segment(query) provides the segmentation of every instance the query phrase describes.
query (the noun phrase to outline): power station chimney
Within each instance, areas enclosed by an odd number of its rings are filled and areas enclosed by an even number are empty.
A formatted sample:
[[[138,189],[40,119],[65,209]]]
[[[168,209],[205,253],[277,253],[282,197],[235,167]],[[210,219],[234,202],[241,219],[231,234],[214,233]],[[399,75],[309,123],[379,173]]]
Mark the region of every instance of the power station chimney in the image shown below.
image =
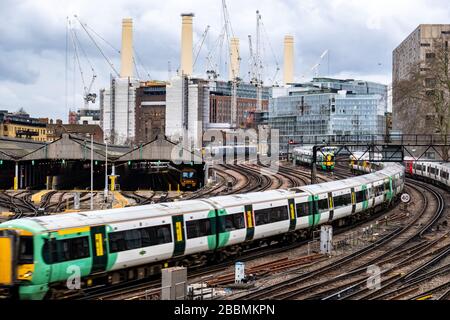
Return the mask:
[[[239,58],[239,39],[234,37],[230,39],[230,48],[231,54],[230,61],[229,80],[231,81],[236,78],[239,77],[240,69]]]
[[[127,77],[133,78],[133,46],[132,23],[132,18],[124,18],[122,21],[122,36],[121,59],[121,70],[120,74],[121,78],[129,78]]]
[[[182,19],[182,24],[181,47],[181,63],[180,70],[181,75],[188,75],[188,76],[192,75],[193,69],[193,21],[194,13],[186,13],[181,15]]]
[[[285,85],[294,82],[294,37],[287,34],[284,38],[284,83]]]

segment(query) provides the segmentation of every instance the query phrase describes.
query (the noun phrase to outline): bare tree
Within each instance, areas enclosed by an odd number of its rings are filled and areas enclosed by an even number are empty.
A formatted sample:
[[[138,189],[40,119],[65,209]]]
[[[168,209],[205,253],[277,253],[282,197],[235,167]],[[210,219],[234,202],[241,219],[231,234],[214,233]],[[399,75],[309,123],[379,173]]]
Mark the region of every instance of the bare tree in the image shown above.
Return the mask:
[[[442,157],[444,161],[448,161],[449,155],[450,112],[450,76],[449,53],[449,45],[447,40],[441,38],[433,41],[430,51],[426,53],[425,60],[409,66],[409,73],[407,79],[398,81],[393,84],[396,93],[393,98],[394,105],[411,106],[407,111],[416,114],[426,114],[426,119],[424,129],[427,133],[436,134],[441,137],[441,142],[446,145],[442,149]],[[417,125],[418,117],[416,121],[411,121],[406,125],[411,129],[415,129]]]

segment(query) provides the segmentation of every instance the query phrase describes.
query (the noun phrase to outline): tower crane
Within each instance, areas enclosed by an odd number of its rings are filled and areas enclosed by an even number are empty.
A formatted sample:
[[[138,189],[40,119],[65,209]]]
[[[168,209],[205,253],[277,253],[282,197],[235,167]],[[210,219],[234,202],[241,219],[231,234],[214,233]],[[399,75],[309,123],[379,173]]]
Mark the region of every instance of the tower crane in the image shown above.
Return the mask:
[[[237,126],[237,88],[239,79],[237,75],[233,74],[231,81],[231,127],[236,128]],[[226,36],[226,40],[228,47],[229,61],[231,65],[232,53],[230,45],[230,41],[231,37],[234,37],[234,33],[231,24],[227,7],[225,0],[222,0],[222,8],[224,23],[224,33]],[[237,61],[240,61],[239,56]]]
[[[97,95],[95,93],[91,93],[93,85],[97,76],[94,68],[88,57],[79,40],[75,29],[74,29],[70,20],[68,20],[69,28],[75,57],[78,67],[83,85],[84,92],[83,96],[85,109],[89,109],[89,102],[95,103]],[[92,77],[90,82],[87,87],[82,66],[80,59],[80,50],[85,58],[92,72]]]
[[[201,37],[199,48],[196,51],[198,52],[195,55],[194,63],[193,64],[193,68],[194,68],[197,61],[202,48],[205,41],[207,37],[210,27],[208,24],[204,31]]]

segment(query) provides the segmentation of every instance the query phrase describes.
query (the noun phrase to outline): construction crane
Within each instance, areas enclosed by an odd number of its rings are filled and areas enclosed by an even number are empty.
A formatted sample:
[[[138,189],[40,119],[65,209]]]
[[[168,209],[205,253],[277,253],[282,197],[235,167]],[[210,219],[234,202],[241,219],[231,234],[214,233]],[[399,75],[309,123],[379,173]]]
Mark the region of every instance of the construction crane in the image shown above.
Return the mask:
[[[68,29],[70,33],[71,38],[75,57],[78,67],[83,85],[84,92],[83,96],[85,109],[89,109],[89,103],[95,103],[97,95],[95,93],[91,93],[93,85],[97,76],[95,70],[86,53],[78,37],[75,29],[72,25],[72,21],[68,20]],[[92,77],[89,85],[86,85],[82,64],[80,58],[80,50],[89,65],[92,72]]]
[[[258,112],[262,110],[262,87],[263,83],[262,78],[262,72],[263,66],[261,57],[260,46],[261,39],[260,30],[261,15],[257,9],[256,14],[256,48],[254,61],[256,66],[255,71],[255,80],[257,100],[256,106]]]
[[[328,76],[330,72],[329,67],[329,51],[327,48],[321,55],[319,58],[319,60],[311,69],[311,71],[314,71],[314,75],[315,77],[319,77],[319,71],[322,62],[325,56],[327,56],[328,60]]]
[[[200,44],[198,48],[193,50],[198,52],[195,55],[194,63],[193,64],[193,68],[194,68],[197,61],[202,48],[205,41],[207,37],[210,27],[208,24],[202,35],[200,40]],[[195,49],[197,46],[196,44]]]
[[[120,75],[118,71],[116,69],[114,65],[110,59],[106,56],[104,52],[99,45],[95,40],[91,34],[87,29],[87,25],[86,24],[81,22],[81,21],[76,14],[74,16],[90,39],[106,61],[117,77],[120,77]],[[107,41],[102,38],[100,39],[102,39],[106,42]],[[116,50],[118,50],[114,48],[115,47],[112,47]],[[119,51],[118,51],[119,53],[121,52]]]
[[[227,7],[225,0],[222,0],[222,10],[224,22],[224,34],[226,37],[226,42],[228,46],[229,62],[231,65],[232,57],[232,53],[231,49],[230,44],[231,37],[234,37],[234,33],[231,24]],[[237,88],[239,79],[237,75],[233,74],[231,81],[231,127],[236,129],[237,125]],[[239,57],[238,60],[239,62]]]

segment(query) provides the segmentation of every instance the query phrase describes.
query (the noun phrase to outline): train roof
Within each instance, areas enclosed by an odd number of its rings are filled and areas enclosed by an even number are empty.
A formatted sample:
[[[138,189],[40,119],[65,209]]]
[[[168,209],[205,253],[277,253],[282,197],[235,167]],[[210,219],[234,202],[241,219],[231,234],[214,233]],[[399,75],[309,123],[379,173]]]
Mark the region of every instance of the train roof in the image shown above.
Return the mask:
[[[296,188],[296,189],[301,190],[310,194],[326,193],[334,191],[336,191],[353,187],[359,185],[351,179],[343,179],[345,180],[334,181],[313,185],[304,186]]]
[[[197,200],[188,200],[180,202],[175,202],[129,207],[118,209],[110,209],[98,211],[63,214],[56,215],[22,219],[37,223],[45,232],[62,229],[74,228],[87,225],[99,225],[136,220],[169,216],[176,215],[188,210],[192,213],[200,211],[211,210],[215,209],[211,205],[203,201]]]
[[[285,199],[291,195],[294,196],[295,194],[294,192],[282,189],[277,190],[273,190],[261,192],[257,192],[242,194],[223,196],[214,197],[204,200],[211,203],[215,205],[226,207],[235,206],[242,206],[251,203],[263,202],[280,200],[281,199]]]
[[[350,154],[350,159],[361,160],[369,160],[370,156],[369,152],[352,152],[351,156]],[[382,154],[378,153],[373,153],[373,159],[376,160],[382,160]]]

